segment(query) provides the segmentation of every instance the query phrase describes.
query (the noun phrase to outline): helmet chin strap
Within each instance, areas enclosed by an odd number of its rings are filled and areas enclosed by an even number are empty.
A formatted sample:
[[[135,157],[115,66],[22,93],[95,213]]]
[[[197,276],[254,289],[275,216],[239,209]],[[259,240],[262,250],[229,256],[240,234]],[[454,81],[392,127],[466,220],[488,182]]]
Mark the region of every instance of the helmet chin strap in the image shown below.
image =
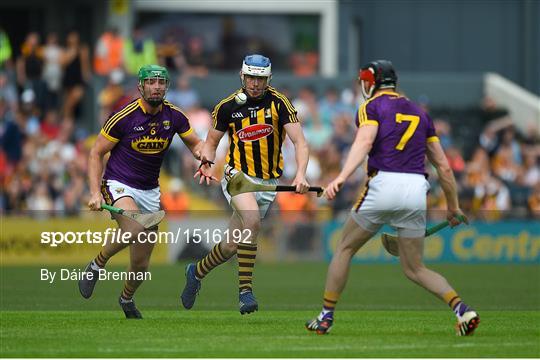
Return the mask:
[[[375,87],[375,85],[372,85],[367,92],[366,92],[364,84],[364,80],[361,80],[361,90],[362,94],[366,100],[370,98],[373,94]]]

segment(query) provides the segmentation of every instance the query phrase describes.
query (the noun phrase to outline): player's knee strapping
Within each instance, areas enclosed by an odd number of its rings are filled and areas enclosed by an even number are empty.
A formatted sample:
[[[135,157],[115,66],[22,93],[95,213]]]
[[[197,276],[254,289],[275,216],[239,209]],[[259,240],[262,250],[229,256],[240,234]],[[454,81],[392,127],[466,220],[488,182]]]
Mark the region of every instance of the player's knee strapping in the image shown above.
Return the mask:
[[[200,280],[204,278],[212,269],[227,261],[230,257],[225,256],[222,251],[219,243],[212,248],[212,249],[204,258],[197,263],[195,272],[195,276]]]
[[[239,243],[237,250],[237,255],[239,267],[239,290],[241,291],[252,290],[252,284],[253,270],[256,258],[257,248],[257,244],[247,244]]]

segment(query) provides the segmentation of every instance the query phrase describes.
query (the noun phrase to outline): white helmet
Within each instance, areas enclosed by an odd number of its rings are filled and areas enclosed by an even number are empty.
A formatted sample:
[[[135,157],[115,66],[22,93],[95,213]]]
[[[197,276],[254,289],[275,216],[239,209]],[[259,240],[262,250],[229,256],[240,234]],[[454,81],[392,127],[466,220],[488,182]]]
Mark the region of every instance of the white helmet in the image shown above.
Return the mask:
[[[271,78],[271,66],[270,59],[261,55],[255,54],[253,55],[249,55],[244,58],[242,66],[241,73],[242,86],[245,88],[244,75],[258,76],[263,77],[267,77],[267,86],[270,82]]]

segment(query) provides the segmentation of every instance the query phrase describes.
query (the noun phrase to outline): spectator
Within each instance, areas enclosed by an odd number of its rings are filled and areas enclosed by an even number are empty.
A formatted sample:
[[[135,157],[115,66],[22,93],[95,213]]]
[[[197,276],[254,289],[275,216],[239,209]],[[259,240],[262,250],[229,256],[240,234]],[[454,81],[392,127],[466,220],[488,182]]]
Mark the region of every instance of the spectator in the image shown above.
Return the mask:
[[[53,111],[58,109],[59,105],[59,100],[63,69],[62,68],[62,57],[63,51],[58,42],[58,38],[56,33],[50,33],[47,37],[47,42],[43,49],[44,64],[42,77],[46,85],[45,102],[45,111],[52,109]]]
[[[48,191],[47,184],[43,182],[38,182],[28,198],[27,203],[28,209],[32,211],[32,215],[36,217],[41,219],[49,217],[51,213],[54,208],[52,199]]]
[[[505,117],[494,120],[487,125],[482,132],[479,137],[479,143],[488,153],[491,157],[495,153],[499,145],[499,132],[513,125],[513,120],[509,117]]]
[[[189,111],[191,108],[196,107],[199,101],[199,95],[191,86],[189,79],[186,75],[181,75],[177,77],[176,84],[176,88],[169,91],[167,95],[167,99],[174,104],[177,104],[182,110]]]
[[[297,51],[292,54],[290,61],[293,73],[297,76],[302,77],[308,77],[312,76],[316,74],[318,69],[319,57],[317,53],[315,52]]]
[[[333,124],[333,133],[330,141],[336,148],[339,152],[342,157],[344,157],[346,152],[350,147],[354,139],[353,122],[352,116],[346,113],[341,113],[334,119]]]
[[[540,167],[538,163],[540,158],[532,149],[528,149],[528,150],[524,152],[524,161],[523,170],[518,179],[519,184],[527,187],[534,188],[540,181]]]
[[[21,117],[18,120],[24,130],[26,136],[31,137],[35,137],[39,136],[40,126],[39,116],[41,112],[38,107],[36,103],[36,98],[35,94],[32,89],[26,89],[21,95],[21,106],[20,110],[17,115],[17,116]]]
[[[111,72],[117,69],[122,69],[123,63],[124,40],[118,32],[118,28],[112,27],[101,35],[97,41],[95,48],[94,63],[94,70],[96,74],[103,76],[109,76]]]
[[[0,70],[4,70],[8,65],[12,55],[12,49],[10,41],[8,36],[4,29],[0,27]]]
[[[193,37],[189,40],[186,57],[186,61],[188,66],[188,74],[193,76],[202,77],[206,77],[208,74],[208,65],[206,57],[204,53],[203,42],[201,38],[197,37]]]
[[[155,42],[150,38],[146,38],[141,28],[135,28],[132,35],[132,39],[127,39],[124,44],[124,66],[127,74],[134,76],[136,75],[141,67],[147,64],[154,64],[158,62]]]
[[[512,148],[509,146],[501,146],[493,158],[492,162],[492,166],[494,174],[501,179],[507,182],[515,182],[517,178],[521,175],[521,167],[515,162],[515,158],[513,155]]]
[[[349,109],[341,101],[337,89],[333,87],[329,87],[326,91],[325,96],[319,103],[319,112],[321,121],[324,126],[332,126],[334,119],[342,113],[347,113]]]
[[[494,120],[503,118],[508,116],[509,111],[498,106],[494,99],[486,95],[482,100],[480,108],[481,110],[480,118],[483,124],[487,124]]]
[[[17,80],[21,90],[21,92],[27,89],[31,89],[34,94],[36,103],[41,110],[44,106],[45,94],[45,84],[42,79],[43,65],[43,50],[40,44],[40,37],[36,32],[32,32],[27,35],[25,42],[21,45],[21,55],[18,57],[16,66]]]
[[[70,31],[67,36],[65,53],[64,51],[62,62],[64,66],[64,75],[62,83],[63,89],[65,94],[64,99],[63,113],[64,121],[73,122],[78,114],[78,107],[84,95],[86,82],[88,83],[91,75],[89,53],[88,47],[80,42],[79,33],[76,31]]]
[[[180,215],[188,210],[190,201],[188,195],[185,191],[185,187],[183,181],[178,178],[172,178],[169,184],[169,190],[163,194],[161,202],[163,207],[169,214]]]
[[[126,94],[122,84],[124,80],[124,72],[120,69],[114,69],[109,75],[108,83],[101,91],[98,96],[98,103],[100,107],[99,123],[103,124],[110,114],[115,111],[126,105],[132,98]]]
[[[176,72],[184,71],[186,66],[186,62],[181,43],[177,41],[176,37],[170,30],[165,36],[162,42],[157,45],[157,54],[160,64],[165,67],[169,69],[169,71]]]
[[[538,182],[533,189],[533,190],[531,194],[528,199],[528,206],[531,216],[536,219],[540,219],[540,182]]]
[[[456,178],[460,178],[465,169],[465,162],[462,156],[460,151],[457,147],[453,146],[451,146],[446,149],[445,148],[445,153],[448,160],[449,164],[456,176]]]
[[[220,39],[220,43],[221,51],[219,52],[217,61],[220,65],[221,70],[237,70],[237,59],[241,58],[244,51],[243,45],[245,42],[243,38],[237,33],[235,19],[231,16],[224,16],[222,23],[222,35]]]
[[[293,105],[297,110],[299,120],[303,123],[304,127],[303,127],[307,142],[312,149],[316,151],[321,149],[326,142],[330,139],[332,131],[331,126],[323,123],[320,118],[319,107],[315,94],[315,91],[309,87],[303,87],[299,92],[298,97],[293,101]]]
[[[448,122],[441,119],[436,119],[435,121],[434,119],[434,124],[437,135],[439,137],[441,145],[445,150],[451,146],[452,146],[451,129],[450,125]]]
[[[6,101],[0,96],[0,118],[3,120],[1,124],[0,139],[1,147],[6,157],[6,172],[10,172],[22,158],[22,147],[24,136],[24,131],[21,122],[16,120],[21,118],[16,116],[9,108]]]
[[[81,205],[83,202],[83,198],[85,187],[85,177],[78,173],[71,177],[69,182],[66,185],[62,195],[58,200],[60,200],[57,207],[58,210],[62,211],[63,215],[72,216],[79,214],[81,209]]]
[[[485,220],[497,220],[504,216],[502,212],[510,210],[511,203],[510,200],[510,193],[508,189],[501,181],[494,177],[490,176],[484,181],[475,187],[475,191],[473,203],[473,209],[479,217]]]
[[[41,123],[40,128],[40,132],[49,140],[53,140],[57,138],[61,130],[60,125],[58,120],[59,116],[58,112],[55,110],[49,110],[45,115]]]
[[[14,85],[10,83],[8,77],[6,73],[0,71],[0,99],[4,101],[4,106],[6,107],[5,111],[13,113],[18,110],[18,98],[17,91]]]

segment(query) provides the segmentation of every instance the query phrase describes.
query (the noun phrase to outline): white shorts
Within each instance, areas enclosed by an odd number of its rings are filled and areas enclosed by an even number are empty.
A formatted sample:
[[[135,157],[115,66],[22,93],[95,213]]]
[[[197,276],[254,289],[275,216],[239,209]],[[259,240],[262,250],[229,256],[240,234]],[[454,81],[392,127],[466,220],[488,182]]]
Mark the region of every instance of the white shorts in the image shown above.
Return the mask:
[[[270,191],[263,192],[254,192],[259,209],[261,219],[265,217],[268,210],[275,199],[276,195],[276,192]],[[227,190],[227,182],[228,184],[227,176],[230,177],[239,172],[239,171],[225,164],[224,175],[221,181],[222,190],[229,204],[231,204],[231,196]],[[267,180],[249,176],[245,174],[243,175],[252,182],[257,184],[274,185],[278,184],[278,179],[267,179]]]
[[[141,212],[146,213],[160,211],[160,188],[158,187],[148,190],[142,190],[131,187],[115,180],[103,180],[101,190],[103,196],[107,204],[112,205],[118,200],[124,197],[131,197],[135,202]]]
[[[423,175],[419,174],[388,172],[380,171],[374,176],[369,179],[358,201],[351,211],[351,217],[365,230],[376,233],[385,223],[397,229],[399,237],[422,237],[425,233],[426,225],[427,193],[430,187],[429,183]]]

